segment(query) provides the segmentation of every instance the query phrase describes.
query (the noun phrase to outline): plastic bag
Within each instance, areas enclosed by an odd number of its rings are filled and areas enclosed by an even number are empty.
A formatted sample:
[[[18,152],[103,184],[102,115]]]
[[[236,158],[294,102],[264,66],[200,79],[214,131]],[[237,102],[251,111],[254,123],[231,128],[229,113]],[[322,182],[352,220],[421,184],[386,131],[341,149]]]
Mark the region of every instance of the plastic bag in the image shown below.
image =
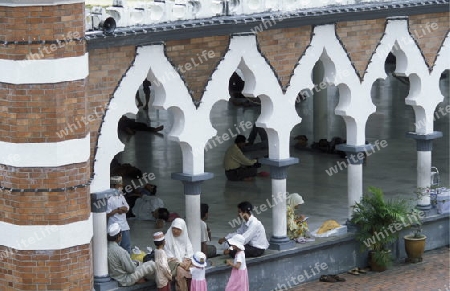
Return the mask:
[[[137,261],[142,263],[143,261],[144,256],[145,258],[146,253],[140,250],[139,247],[136,246],[132,249],[131,258],[133,261]]]

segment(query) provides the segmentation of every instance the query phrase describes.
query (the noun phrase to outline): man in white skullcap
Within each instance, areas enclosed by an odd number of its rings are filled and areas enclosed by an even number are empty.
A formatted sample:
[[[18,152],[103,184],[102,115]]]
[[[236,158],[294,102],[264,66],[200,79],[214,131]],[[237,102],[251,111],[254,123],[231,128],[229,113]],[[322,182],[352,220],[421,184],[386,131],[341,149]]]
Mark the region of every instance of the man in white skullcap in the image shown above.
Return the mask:
[[[122,192],[123,186],[122,176],[112,176],[110,179],[111,188],[115,188],[114,194],[108,198],[106,214],[107,214],[108,226],[110,226],[114,223],[118,223],[120,227],[121,231],[122,238],[120,244],[130,255],[131,253],[131,245],[130,228],[127,222],[126,214],[129,210],[129,206]]]
[[[119,244],[122,238],[122,233],[118,223],[112,223],[108,228],[107,240],[108,240],[107,254],[108,258],[108,270],[110,277],[117,281],[121,287],[131,286],[137,283],[143,283],[147,280],[154,280],[154,276],[156,268],[154,262],[150,261],[143,263],[138,266],[135,262],[132,261],[130,256]]]

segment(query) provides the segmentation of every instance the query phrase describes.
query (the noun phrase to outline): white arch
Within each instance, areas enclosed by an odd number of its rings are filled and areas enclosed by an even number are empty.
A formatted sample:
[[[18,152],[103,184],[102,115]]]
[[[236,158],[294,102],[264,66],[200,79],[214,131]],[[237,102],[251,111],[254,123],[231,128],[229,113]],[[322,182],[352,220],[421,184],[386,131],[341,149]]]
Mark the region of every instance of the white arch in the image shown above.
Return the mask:
[[[288,97],[284,94],[275,74],[268,63],[258,50],[256,39],[255,35],[236,35],[231,38],[228,51],[212,76],[210,81],[207,85],[199,111],[203,111],[210,125],[209,114],[214,104],[218,101],[227,99],[228,93],[228,82],[223,82],[228,79],[237,68],[241,70],[245,77],[246,82],[243,94],[247,96],[259,96],[261,100],[261,114],[257,121],[257,125],[266,129],[270,145],[269,154],[271,159],[284,159],[289,158],[289,136],[291,129],[302,120],[296,113],[294,104],[297,95]]]
[[[327,83],[334,83],[338,87],[340,95],[339,103],[335,110],[335,113],[342,116],[346,122],[347,138],[348,145],[362,145],[365,141],[365,124],[369,115],[375,111],[375,107],[372,102],[370,95],[365,93],[358,76],[346,52],[336,36],[335,29],[335,25],[330,25],[315,26],[310,45],[305,52],[304,56],[300,59],[295,69],[286,93],[289,99],[297,95],[303,88],[313,88],[313,83],[311,77],[315,63],[320,59],[323,61],[325,68],[325,74],[324,78]]]
[[[170,111],[174,116],[174,124],[168,138],[180,143],[183,155],[183,172],[192,175],[204,173],[204,146],[206,142],[215,132],[213,128],[205,128],[200,131],[196,130],[195,134],[190,133],[196,128],[184,126],[187,124],[191,125],[196,124],[205,125],[202,115],[198,113],[196,108],[181,77],[165,56],[163,44],[137,47],[136,57],[133,64],[120,82],[111,100],[110,108],[106,113],[100,132],[94,166],[94,178],[91,185],[91,192],[102,191],[109,188],[109,165],[115,154],[123,150],[124,146],[117,137],[117,125],[121,116],[128,112],[137,112],[134,97],[136,90],[144,79],[148,78],[154,86],[155,96],[154,107]],[[176,98],[167,98],[167,96],[176,96]],[[157,74],[153,72],[163,72]]]
[[[439,77],[442,70],[438,73],[434,72],[430,73],[420,49],[409,32],[407,18],[403,17],[389,18],[387,22],[384,35],[374,53],[369,64],[363,83],[366,91],[370,92],[370,88],[377,79],[387,77],[384,68],[384,64],[388,54],[392,51],[397,58],[396,74],[410,77],[410,92],[404,103],[412,106],[414,110],[416,119],[416,133],[421,134],[425,134],[433,132],[433,117],[434,111],[438,104],[442,101],[443,97],[439,89]],[[445,67],[444,61],[436,60],[438,71]],[[446,50],[448,51],[448,45]]]

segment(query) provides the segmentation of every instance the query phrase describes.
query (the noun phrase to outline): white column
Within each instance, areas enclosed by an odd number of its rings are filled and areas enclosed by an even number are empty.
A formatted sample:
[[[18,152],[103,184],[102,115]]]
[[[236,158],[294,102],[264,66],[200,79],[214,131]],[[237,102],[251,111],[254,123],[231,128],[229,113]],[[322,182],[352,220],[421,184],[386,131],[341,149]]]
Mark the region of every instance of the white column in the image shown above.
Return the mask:
[[[189,232],[189,237],[191,241],[193,248],[193,252],[201,251],[201,234],[200,223],[201,219],[200,202],[200,195],[185,195],[186,218],[186,222],[188,226]]]
[[[328,105],[327,88],[325,87],[324,78],[324,70],[322,62],[319,60],[313,70],[313,81],[315,85],[314,89],[312,90],[313,94],[313,126],[314,142],[317,142],[321,139],[328,139]]]
[[[283,250],[291,248],[295,246],[295,243],[287,237],[286,190],[286,186],[287,170],[290,165],[298,163],[298,158],[278,159],[273,159],[265,158],[260,160],[260,162],[270,166],[272,187],[272,193],[271,197],[272,201],[268,204],[272,209],[273,234],[270,240],[270,249]]]
[[[93,271],[94,277],[107,277],[108,275],[107,247],[107,225],[106,212],[100,213],[93,213],[93,227],[94,231],[93,240]]]
[[[278,180],[276,179],[272,179],[272,200],[270,205],[272,205],[273,235],[275,237],[286,237],[287,233],[287,229],[286,206],[286,179],[282,179]]]
[[[353,213],[352,205],[355,205],[355,202],[360,202],[363,192],[363,175],[362,164],[349,164],[347,172],[348,190],[348,219],[350,220]]]
[[[421,197],[418,201],[418,206],[430,206],[430,198],[428,190],[431,184],[431,169],[432,151],[417,151],[417,189],[422,193]]]
[[[184,185],[185,203],[186,218],[186,222],[189,232],[189,237],[191,241],[193,248],[193,252],[201,251],[201,226],[200,222],[201,210],[200,206],[201,200],[201,183],[206,180],[210,179],[215,175],[207,172],[202,174],[194,175],[183,173],[172,173],[171,176],[172,179],[181,181]]]
[[[94,286],[94,290],[99,291],[116,290],[118,286],[117,281],[113,280],[109,277],[107,251],[107,219],[106,215],[107,201],[109,196],[113,195],[114,191],[112,188],[104,191],[95,193],[91,193],[91,210],[93,218],[92,225],[93,223],[93,242],[92,246],[93,250],[93,264]]]
[[[432,144],[433,140],[439,138],[443,136],[442,132],[435,131],[427,134],[418,134],[414,132],[408,132],[406,137],[410,137],[416,140],[417,156],[417,189],[415,195],[419,192],[420,196],[417,203],[417,208],[421,210],[426,211],[431,209],[431,203],[429,193],[429,188],[431,184],[431,173],[432,151]]]

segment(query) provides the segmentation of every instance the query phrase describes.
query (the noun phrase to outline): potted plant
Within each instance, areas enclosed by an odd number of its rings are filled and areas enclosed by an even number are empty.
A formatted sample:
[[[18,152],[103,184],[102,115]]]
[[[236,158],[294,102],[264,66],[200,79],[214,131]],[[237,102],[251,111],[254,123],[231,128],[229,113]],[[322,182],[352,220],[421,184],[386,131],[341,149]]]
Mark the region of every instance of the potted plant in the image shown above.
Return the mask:
[[[421,224],[419,223],[411,226],[415,229],[413,233],[404,236],[405,250],[407,255],[406,262],[410,262],[415,263],[422,261],[422,256],[425,250],[426,236],[422,233]]]
[[[353,206],[353,213],[350,222],[357,227],[356,238],[361,244],[362,250],[369,250],[369,263],[373,271],[384,271],[389,267],[392,261],[390,251],[388,247],[397,240],[399,230],[405,225],[404,222],[410,208],[407,199],[385,199],[383,191],[375,187],[369,187],[368,193],[363,195],[362,199]]]

